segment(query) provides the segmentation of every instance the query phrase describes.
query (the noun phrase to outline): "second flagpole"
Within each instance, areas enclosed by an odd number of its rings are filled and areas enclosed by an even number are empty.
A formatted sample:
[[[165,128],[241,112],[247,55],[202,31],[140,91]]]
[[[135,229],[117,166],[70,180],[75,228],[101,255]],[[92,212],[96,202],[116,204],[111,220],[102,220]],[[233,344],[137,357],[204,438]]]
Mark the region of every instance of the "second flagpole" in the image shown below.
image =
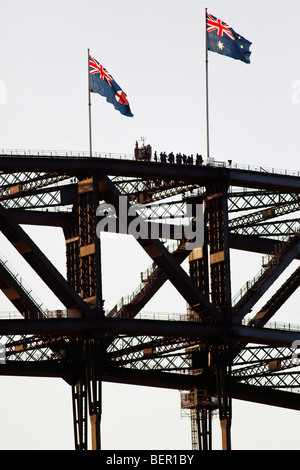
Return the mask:
[[[89,49],[87,50],[88,54],[88,103],[89,121],[89,153],[91,158],[92,156],[92,138],[91,119],[91,101],[90,82],[90,64],[89,66],[90,58],[90,51]]]
[[[209,164],[210,153],[209,144],[209,116],[208,95],[208,58],[207,37],[207,8],[205,8],[205,79],[206,85],[205,83],[206,93],[206,131],[207,151],[207,164]]]

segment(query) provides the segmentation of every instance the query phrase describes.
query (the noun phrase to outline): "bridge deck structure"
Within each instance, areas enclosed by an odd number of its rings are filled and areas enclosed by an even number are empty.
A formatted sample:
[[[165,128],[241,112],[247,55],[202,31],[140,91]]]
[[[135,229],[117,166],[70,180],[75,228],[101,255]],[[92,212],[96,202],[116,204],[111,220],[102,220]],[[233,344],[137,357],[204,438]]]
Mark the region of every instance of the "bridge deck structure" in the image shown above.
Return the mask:
[[[73,406],[74,448],[85,451],[88,447],[88,422],[92,423],[92,449],[101,450],[102,382],[152,386],[180,390],[182,407],[190,415],[193,450],[212,450],[211,427],[213,416],[218,416],[221,424],[222,449],[231,449],[232,398],[300,411],[300,378],[297,348],[300,343],[300,330],[274,323],[274,318],[288,299],[295,294],[300,283],[300,267],[288,272],[300,259],[299,213],[300,209],[300,172],[210,160],[201,164],[183,164],[137,159],[131,155],[76,152],[2,151],[0,155],[0,229],[3,235],[65,307],[52,313],[38,299],[28,280],[22,281],[4,253],[0,257],[0,288],[19,313],[15,318],[0,318],[0,337],[5,349],[5,359],[1,365],[0,374],[8,376],[58,377],[70,385]],[[141,274],[141,284],[109,310],[105,310],[102,285],[101,252],[101,231],[131,234],[150,259],[152,264]],[[65,237],[66,275],[62,275],[35,241],[26,232],[23,225],[59,227]],[[179,319],[171,316],[167,320],[142,316],[146,305],[168,280],[186,302],[187,310]],[[239,269],[232,261],[234,250],[263,255],[263,264],[237,292],[232,292],[232,273]],[[280,276],[285,277],[278,287],[276,283]]]

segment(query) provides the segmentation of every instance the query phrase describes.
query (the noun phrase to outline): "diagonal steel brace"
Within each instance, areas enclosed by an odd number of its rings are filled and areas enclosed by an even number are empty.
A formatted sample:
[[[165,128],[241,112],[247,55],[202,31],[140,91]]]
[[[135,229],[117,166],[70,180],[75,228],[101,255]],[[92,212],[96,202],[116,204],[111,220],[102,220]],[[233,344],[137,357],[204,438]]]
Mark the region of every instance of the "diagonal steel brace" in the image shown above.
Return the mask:
[[[140,245],[152,259],[162,270],[167,276],[170,281],[192,308],[196,311],[204,307],[216,318],[221,319],[218,311],[208,300],[170,253],[159,239],[150,239],[145,236],[145,238],[138,237],[137,241]],[[103,193],[104,198],[115,207],[117,215],[119,216],[119,199],[122,195],[107,175],[101,175],[101,179],[104,184]],[[132,222],[136,217],[128,215],[128,222]],[[127,206],[123,208],[129,213],[129,204],[127,200]]]
[[[8,215],[7,210],[0,205],[0,229],[4,235],[34,270],[61,302],[68,308],[76,308],[88,315],[90,311],[88,306],[75,292],[58,270],[38,247],[24,230]]]

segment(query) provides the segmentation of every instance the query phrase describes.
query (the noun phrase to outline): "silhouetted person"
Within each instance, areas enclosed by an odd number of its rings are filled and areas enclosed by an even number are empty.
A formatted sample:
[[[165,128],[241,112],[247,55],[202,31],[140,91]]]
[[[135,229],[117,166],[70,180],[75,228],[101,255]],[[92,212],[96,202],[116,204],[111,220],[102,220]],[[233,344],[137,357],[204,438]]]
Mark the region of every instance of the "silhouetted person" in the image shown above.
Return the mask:
[[[198,165],[202,165],[203,163],[203,159],[201,155],[197,154],[196,157],[196,164]]]
[[[174,163],[174,155],[172,151],[168,156],[168,159],[169,163],[172,163],[170,164]]]
[[[177,164],[181,164],[182,162],[182,157],[181,153],[180,153],[176,155],[176,162]]]
[[[161,159],[161,163],[166,163],[166,153],[164,152],[163,151],[160,155]]]

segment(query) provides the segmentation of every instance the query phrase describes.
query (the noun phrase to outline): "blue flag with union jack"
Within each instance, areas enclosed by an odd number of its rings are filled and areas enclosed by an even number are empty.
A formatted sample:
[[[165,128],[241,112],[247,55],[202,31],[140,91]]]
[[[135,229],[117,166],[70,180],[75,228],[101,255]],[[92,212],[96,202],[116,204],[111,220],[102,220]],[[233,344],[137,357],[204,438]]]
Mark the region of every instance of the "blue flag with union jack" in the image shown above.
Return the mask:
[[[252,43],[238,34],[227,24],[211,15],[207,14],[206,16],[207,30],[206,32],[207,36],[207,49],[214,52],[242,61],[246,63],[250,63],[250,47]]]
[[[133,115],[131,112],[129,104],[127,97],[125,93],[115,81],[107,70],[97,61],[89,55],[89,77],[90,91],[104,96],[109,103],[113,104],[116,109],[122,114],[126,116],[132,117]]]

